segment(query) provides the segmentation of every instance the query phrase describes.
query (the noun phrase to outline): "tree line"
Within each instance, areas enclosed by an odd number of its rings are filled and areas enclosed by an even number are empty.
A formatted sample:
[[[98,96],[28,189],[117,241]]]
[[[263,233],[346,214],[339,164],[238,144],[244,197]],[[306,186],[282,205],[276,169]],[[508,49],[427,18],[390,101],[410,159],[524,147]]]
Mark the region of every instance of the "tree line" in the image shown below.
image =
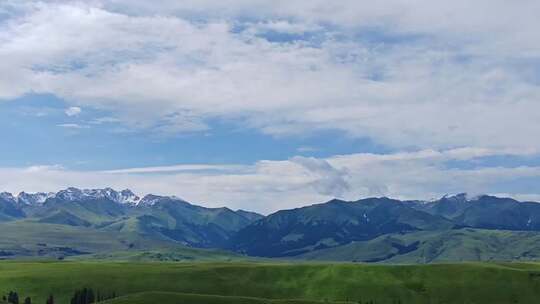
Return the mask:
[[[83,289],[76,290],[71,298],[70,304],[89,304],[96,303],[112,299],[117,297],[116,292],[112,292],[104,293],[99,290],[95,291],[91,288],[81,288]],[[7,304],[32,304],[32,301],[31,297],[25,297],[21,303],[21,298],[17,291],[11,291],[6,295],[2,295],[2,303]],[[46,299],[45,304],[55,304],[55,298],[51,293]]]
[[[116,292],[105,294],[99,291],[94,292],[93,288],[83,288],[75,291],[71,299],[70,304],[90,304],[116,298]]]

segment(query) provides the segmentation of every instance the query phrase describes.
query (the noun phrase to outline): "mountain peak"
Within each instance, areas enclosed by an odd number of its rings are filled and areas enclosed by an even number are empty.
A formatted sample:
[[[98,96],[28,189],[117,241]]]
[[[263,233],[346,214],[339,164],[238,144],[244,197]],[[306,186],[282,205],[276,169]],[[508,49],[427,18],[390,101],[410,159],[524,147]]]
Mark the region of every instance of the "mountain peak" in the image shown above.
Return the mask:
[[[140,200],[139,205],[146,206],[152,206],[154,205],[165,197],[151,194],[147,194]]]
[[[35,193],[27,193],[23,191],[19,193],[17,197],[17,201],[19,204],[32,206],[35,205],[40,205],[44,204],[47,199],[55,196],[55,193],[49,192],[51,193],[45,193],[41,192]]]
[[[174,196],[163,196],[151,194],[147,194],[149,195],[144,196],[138,203],[137,205],[146,206],[153,206],[157,204],[158,203],[168,201],[175,201],[179,202],[188,203],[188,202],[178,197]]]
[[[440,199],[434,202],[441,202],[443,201],[461,203],[470,203],[476,201],[482,200],[482,199],[490,197],[489,195],[482,194],[473,196],[468,193],[463,192],[465,193],[460,193],[452,195],[448,195],[448,194],[444,196]]]
[[[129,189],[117,191],[109,187],[101,189],[82,189],[74,187],[69,187],[55,193],[51,192],[46,193],[42,192],[31,193],[23,191],[16,196],[8,192],[4,192],[0,193],[0,200],[8,202],[12,204],[18,204],[22,206],[37,206],[42,205],[49,199],[53,198],[60,201],[69,202],[73,202],[89,200],[109,200],[119,204],[133,206],[144,205],[151,206],[160,201],[168,200],[184,202],[186,201],[174,196],[160,196],[151,194],[147,195],[142,199]]]
[[[135,194],[130,190],[129,189],[125,189],[120,192],[120,203],[132,205],[137,205],[140,201],[140,197]]]
[[[347,203],[349,202],[339,199],[336,198],[332,199],[326,202],[325,204],[338,204]]]
[[[122,204],[136,205],[139,201],[141,199],[130,190],[126,189],[119,192],[109,187],[101,189],[80,189],[72,187],[67,188],[67,189],[59,191],[55,196],[58,199],[68,201],[73,201],[89,199],[93,200],[100,199],[107,199],[114,202]]]
[[[15,203],[16,201],[16,199],[11,193],[7,192],[3,192],[1,193],[0,194],[0,199],[11,203]]]
[[[448,201],[461,202],[468,202],[470,199],[469,195],[467,193],[463,192],[464,193],[453,194],[455,195],[450,195],[448,194],[443,196],[440,200],[440,201],[444,200]]]

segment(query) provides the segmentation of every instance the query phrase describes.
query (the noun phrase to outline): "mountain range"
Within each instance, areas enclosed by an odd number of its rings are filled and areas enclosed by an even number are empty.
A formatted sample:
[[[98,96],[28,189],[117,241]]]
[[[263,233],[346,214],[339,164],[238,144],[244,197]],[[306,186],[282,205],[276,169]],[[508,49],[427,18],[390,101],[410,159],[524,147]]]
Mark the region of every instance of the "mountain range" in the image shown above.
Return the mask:
[[[136,252],[187,250],[192,253],[200,248],[225,250],[234,258],[245,256],[269,258],[371,262],[420,263],[446,261],[507,260],[540,260],[540,204],[535,202],[520,202],[513,199],[484,195],[470,198],[465,194],[444,197],[434,201],[403,201],[387,198],[369,198],[351,202],[335,199],[327,202],[289,210],[282,210],[266,216],[249,211],[202,207],[173,196],[147,195],[141,198],[129,190],[69,188],[55,193],[21,193],[15,196],[9,193],[0,193],[0,257],[9,258],[24,256],[60,257],[83,256],[117,252]]]

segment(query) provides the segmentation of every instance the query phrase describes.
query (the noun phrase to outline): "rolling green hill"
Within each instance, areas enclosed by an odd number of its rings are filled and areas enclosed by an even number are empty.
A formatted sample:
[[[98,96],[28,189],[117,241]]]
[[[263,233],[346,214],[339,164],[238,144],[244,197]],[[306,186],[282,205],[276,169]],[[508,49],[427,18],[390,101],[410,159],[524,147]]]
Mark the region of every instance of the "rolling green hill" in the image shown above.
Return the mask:
[[[155,299],[147,302],[148,296],[155,295],[165,303],[170,303],[169,296],[178,299],[186,295],[171,295],[162,293],[175,293],[235,297],[244,297],[275,300],[298,299],[313,301],[365,301],[373,300],[380,304],[391,304],[400,299],[402,303],[420,304],[429,303],[474,303],[481,304],[536,303],[540,296],[540,265],[531,263],[486,264],[476,263],[389,266],[354,264],[303,264],[231,263],[150,263],[66,262],[0,262],[0,293],[16,290],[22,296],[31,296],[34,303],[44,303],[45,297],[52,293],[59,303],[67,303],[74,290],[87,286],[103,293],[115,292],[128,298],[118,298],[112,303],[128,303],[129,299],[143,303],[156,303]],[[218,303],[231,303],[231,298],[210,297]],[[257,303],[255,299],[244,303]]]
[[[344,302],[338,302],[299,300],[274,300],[250,297],[228,296],[206,295],[190,294],[166,292],[144,292],[121,297],[104,302],[106,304],[146,304],[150,303],[171,304],[185,303],[194,304],[311,304],[334,303],[346,303]]]
[[[187,247],[180,244],[145,237],[133,232],[102,231],[87,227],[41,223],[29,220],[22,220],[0,223],[0,229],[2,233],[0,239],[0,259],[25,258],[63,258],[73,256],[78,256],[82,259],[102,259],[144,261],[150,260],[159,261],[165,260],[176,261],[187,261],[206,260],[221,261],[245,259],[246,258],[226,251],[211,249],[200,249]]]
[[[473,229],[467,228],[466,229],[439,231],[425,231],[406,234],[395,234],[385,235],[372,240],[361,242],[354,242],[341,246],[313,251],[294,257],[298,259],[330,261],[346,261],[392,263],[432,263],[466,261],[532,261],[540,259],[540,232],[525,232]]]

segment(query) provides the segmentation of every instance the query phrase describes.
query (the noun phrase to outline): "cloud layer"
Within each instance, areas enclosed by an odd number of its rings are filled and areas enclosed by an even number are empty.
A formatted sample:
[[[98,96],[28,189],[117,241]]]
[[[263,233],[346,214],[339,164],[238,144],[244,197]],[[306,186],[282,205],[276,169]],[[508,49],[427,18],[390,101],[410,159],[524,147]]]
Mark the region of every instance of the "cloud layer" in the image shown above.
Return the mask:
[[[519,5],[505,1],[454,1],[450,3],[394,0],[380,5],[365,1],[277,1],[271,5],[266,1],[164,1],[158,6],[145,1],[4,1],[0,6],[0,56],[11,59],[0,63],[0,98],[9,99],[29,93],[51,93],[67,100],[73,107],[86,106],[110,111],[129,128],[152,128],[165,133],[208,131],[208,121],[214,119],[230,120],[275,136],[306,134],[328,129],[339,130],[350,136],[370,139],[377,143],[396,148],[427,148],[442,149],[466,147],[539,149],[540,143],[535,136],[540,130],[540,75],[540,45],[536,31],[540,24],[534,13],[540,9],[538,1],[521,1]]]
[[[356,154],[319,158],[292,157],[282,161],[261,160],[251,165],[187,165],[125,169],[112,171],[76,171],[56,166],[0,169],[0,182],[7,191],[51,191],[68,186],[133,188],[140,193],[175,194],[195,202],[251,209],[265,212],[338,197],[350,199],[374,195],[426,199],[454,192],[499,193],[534,198],[540,170],[537,166],[504,166],[504,162],[477,166],[479,160],[491,157],[537,157],[540,149],[540,78],[539,1],[461,0],[443,2],[423,0],[356,1],[288,0],[160,1],[160,5],[142,0],[39,1],[7,0],[0,2],[0,57],[10,60],[0,60],[0,102],[8,102],[30,94],[50,94],[65,100],[65,121],[54,124],[74,134],[110,123],[123,125],[115,131],[151,130],[149,134],[172,135],[211,132],[216,120],[275,136],[302,136],[326,132],[369,141],[390,151],[410,151],[384,154]],[[324,147],[324,141],[315,147],[298,147],[300,153]],[[89,117],[92,112],[103,113],[103,117]]]
[[[540,181],[540,167],[533,166],[501,167],[489,167],[475,166],[459,169],[446,166],[450,161],[460,161],[472,164],[485,157],[502,156],[528,157],[526,153],[480,149],[455,149],[442,151],[426,150],[405,153],[383,154],[359,154],[340,156],[323,159],[297,157],[284,161],[260,161],[251,165],[181,165],[162,167],[153,167],[108,171],[81,172],[64,169],[59,166],[36,166],[25,168],[0,168],[0,182],[5,190],[14,192],[25,191],[55,191],[70,186],[85,187],[114,187],[118,189],[131,188],[140,194],[152,193],[178,196],[190,201],[209,206],[226,206],[268,213],[280,209],[297,207],[327,200],[335,197],[352,200],[370,196],[386,196],[404,199],[434,199],[449,193],[466,191],[473,195],[484,193],[501,194],[529,200],[540,198],[533,190],[522,192],[512,187],[512,183],[522,180]]]

